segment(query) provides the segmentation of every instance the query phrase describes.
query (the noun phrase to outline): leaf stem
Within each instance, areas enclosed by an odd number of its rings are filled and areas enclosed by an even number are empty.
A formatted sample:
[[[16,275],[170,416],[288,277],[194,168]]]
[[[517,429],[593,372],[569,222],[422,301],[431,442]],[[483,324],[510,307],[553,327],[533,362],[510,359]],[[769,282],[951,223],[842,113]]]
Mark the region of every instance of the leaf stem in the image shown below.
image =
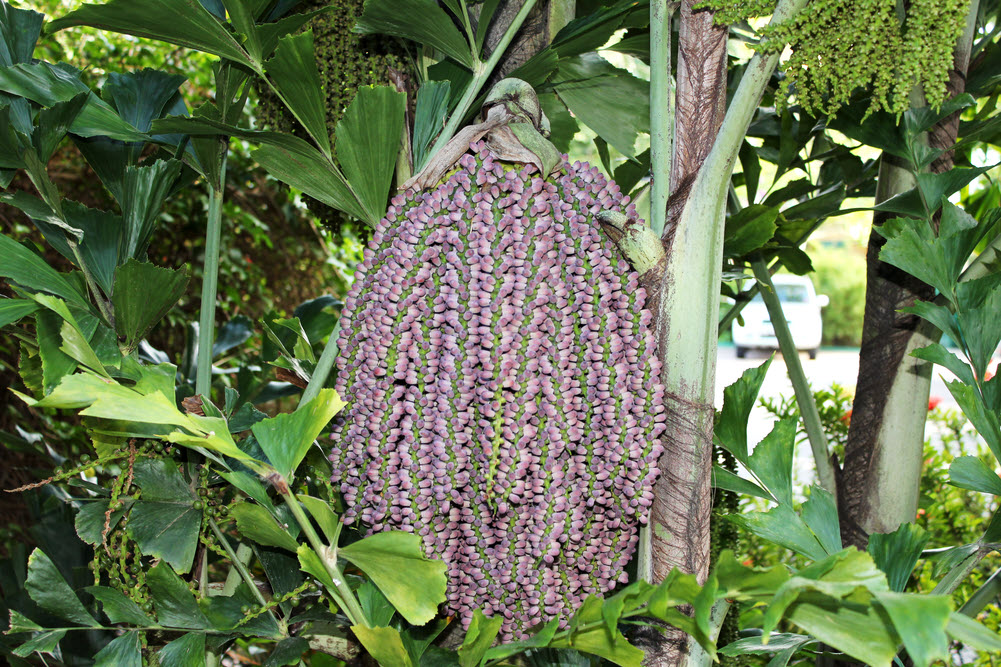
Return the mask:
[[[951,595],[974,569],[987,553],[983,549],[979,549],[971,553],[965,558],[949,570],[940,580],[930,594],[937,595]]]
[[[288,487],[287,483],[283,479],[274,485],[289,507],[310,544],[319,557],[325,569],[332,580],[336,589],[330,592],[353,625],[359,625],[367,628],[372,626],[354,594],[348,586],[343,574],[336,562],[331,562],[328,558],[328,548],[319,537],[294,494]]]
[[[476,45],[476,39],[469,19],[469,15],[466,0],[460,0],[461,18],[470,46],[471,51],[476,63],[480,63],[479,54]]]
[[[474,70],[474,74],[456,108],[450,117],[445,127],[420,165],[415,167],[415,173],[419,173],[434,155],[438,153],[456,133],[482,88],[490,77],[513,38],[524,22],[530,12],[536,4],[538,0],[527,0],[521,8],[486,62],[477,65]]]
[[[759,257],[750,263],[756,279],[765,287],[760,292],[765,304],[786,365],[814,457],[821,486],[836,497],[836,485],[833,465],[830,460],[829,447],[813,395],[806,378],[798,352],[769,272],[764,260]]]
[[[211,185],[205,249],[198,341],[196,380],[196,394],[210,398],[211,386],[212,352],[215,329],[215,313],[217,296],[223,204],[228,146],[228,137],[219,139],[226,144],[220,159],[220,183]]]
[[[651,167],[652,171],[650,208],[651,228],[660,237],[666,223],[667,203],[670,196],[670,169],[672,156],[674,113],[674,84],[671,72],[671,20],[673,12],[669,0],[652,0],[650,4],[650,46],[651,52],[650,83]]]
[[[959,612],[973,618],[991,602],[1001,595],[1001,569],[995,571],[987,581],[971,595],[969,599],[963,605]]]
[[[244,564],[237,554],[232,548],[225,536],[219,528],[215,521],[210,516],[208,523],[213,533],[219,541],[233,565],[241,577],[251,590],[257,600],[262,607],[267,607],[267,602],[260,591]],[[269,608],[268,612],[274,619],[274,615]]]
[[[326,382],[332,369],[338,350],[337,341],[339,337],[341,327],[339,319],[328,339],[315,368],[298,404],[297,409],[315,398]]]

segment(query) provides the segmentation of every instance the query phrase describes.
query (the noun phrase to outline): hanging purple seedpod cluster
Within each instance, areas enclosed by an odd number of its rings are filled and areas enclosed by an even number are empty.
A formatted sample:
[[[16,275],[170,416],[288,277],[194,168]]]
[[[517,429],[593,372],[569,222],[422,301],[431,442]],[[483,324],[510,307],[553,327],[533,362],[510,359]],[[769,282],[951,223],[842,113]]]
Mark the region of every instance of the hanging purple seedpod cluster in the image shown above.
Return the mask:
[[[639,279],[599,230],[594,215],[603,210],[635,212],[617,186],[587,164],[565,164],[559,173],[543,180],[534,167],[502,163],[479,141],[437,189],[397,195],[373,235],[342,312],[336,389],[349,406],[336,420],[332,440],[333,480],[344,496],[347,521],[358,521],[370,531],[403,530],[420,534],[428,555],[448,565],[448,609],[467,625],[475,609],[503,617],[502,638],[518,638],[539,621],[567,617],[589,594],[604,593],[625,579],[624,569],[636,550],[640,525],[647,522],[665,423],[664,388],[659,379],[660,365]]]

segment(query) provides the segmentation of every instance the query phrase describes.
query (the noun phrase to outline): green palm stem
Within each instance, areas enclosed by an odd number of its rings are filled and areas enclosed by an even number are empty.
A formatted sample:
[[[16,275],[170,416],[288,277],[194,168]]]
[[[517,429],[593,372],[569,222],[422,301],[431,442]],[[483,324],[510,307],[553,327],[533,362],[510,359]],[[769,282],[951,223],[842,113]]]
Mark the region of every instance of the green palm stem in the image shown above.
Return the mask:
[[[311,546],[316,553],[334,584],[335,589],[328,591],[353,625],[371,627],[371,624],[354,594],[349,587],[335,557],[330,555],[332,550],[336,554],[336,545],[327,546],[318,536],[311,522],[285,480],[280,480],[274,485],[292,512]]]
[[[650,85],[651,169],[650,226],[658,241],[666,224],[667,206],[670,195],[670,168],[672,156],[675,101],[674,81],[671,72],[671,16],[673,11],[668,0],[652,0],[650,7],[650,18],[651,78]],[[649,526],[643,526],[640,531],[638,550],[638,577],[649,582],[653,582],[652,540]]]
[[[339,319],[329,337],[296,409],[304,405],[316,397],[319,392],[324,386],[333,366],[338,350],[337,343],[341,328]]]
[[[218,286],[218,274],[221,249],[221,234],[228,142],[228,138],[222,138],[219,142],[226,142],[227,148],[222,151],[220,173],[220,182],[211,186],[206,237],[198,338],[195,394],[210,398],[211,387],[212,353],[215,330],[215,315]]]
[[[673,131],[675,111],[674,81],[671,72],[671,19],[673,11],[668,0],[652,0],[650,4],[650,46],[651,50],[650,85],[651,168],[654,176],[651,185],[650,208],[650,225],[658,237],[662,235],[666,222],[667,206],[670,195],[670,166],[672,157]]]
[[[413,166],[415,173],[419,173],[424,167],[433,155],[437,154],[455,134],[466,117],[470,109],[493,72],[510,43],[537,2],[537,0],[527,0],[521,8],[486,62],[481,62],[475,53],[474,76],[466,88],[463,95],[444,128],[427,154],[422,164]]]
[[[760,292],[768,312],[794,391],[816,464],[820,485],[836,497],[836,479],[833,465],[830,459],[829,446],[812,392],[806,378],[798,352],[769,272],[764,260],[759,257],[751,263],[754,276],[763,287]]]
[[[672,478],[685,489],[681,495],[691,494],[690,502],[700,502],[703,491],[709,488],[715,373],[724,223],[728,189],[739,148],[779,60],[779,53],[757,53],[752,57],[733,96],[711,150],[698,173],[677,225],[664,274],[661,301],[655,320],[664,370],[662,377],[667,395],[677,397],[672,408],[681,427],[665,435],[676,440],[675,448],[683,454],[671,462]],[[682,535],[702,522],[702,517],[675,519],[682,500],[662,495],[655,500],[651,523],[654,573],[661,575],[702,549],[702,545],[685,543],[691,536]],[[772,26],[790,19],[804,9],[808,0],[779,0],[771,20]],[[654,180],[669,177],[664,174],[654,173]],[[707,568],[709,563],[695,563],[698,568]]]
[[[238,553],[233,550],[229,542],[218,526],[214,519],[208,518],[208,525],[231,561],[239,575],[251,590],[255,598],[262,607],[267,607],[267,601],[263,596]],[[273,618],[273,613],[269,609],[269,613]]]

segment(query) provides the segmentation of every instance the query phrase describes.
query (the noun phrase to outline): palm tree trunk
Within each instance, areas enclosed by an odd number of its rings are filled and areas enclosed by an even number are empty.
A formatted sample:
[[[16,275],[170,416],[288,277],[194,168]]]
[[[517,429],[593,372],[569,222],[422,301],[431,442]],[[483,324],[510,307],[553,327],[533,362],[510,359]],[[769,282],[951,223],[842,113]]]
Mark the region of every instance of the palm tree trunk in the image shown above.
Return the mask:
[[[896,312],[920,299],[926,300],[934,297],[934,289],[878,259],[878,254],[885,241],[874,228],[870,236],[867,257],[866,301],[856,394],[843,468],[838,486],[842,541],[864,550],[872,533],[887,533],[916,516],[932,365],[909,355],[912,351],[936,341],[934,329],[914,316]],[[966,29],[956,46],[954,68],[950,74],[949,91],[952,96],[963,94],[979,2],[971,2]],[[896,164],[894,156],[882,155],[876,199],[878,203],[915,186],[913,175]],[[928,132],[929,146],[942,149],[952,146],[957,138],[959,119],[958,112],[942,120]],[[953,156],[949,151],[932,163],[932,172],[940,173],[952,168]],[[876,214],[873,221],[874,227],[883,223],[886,217]]]

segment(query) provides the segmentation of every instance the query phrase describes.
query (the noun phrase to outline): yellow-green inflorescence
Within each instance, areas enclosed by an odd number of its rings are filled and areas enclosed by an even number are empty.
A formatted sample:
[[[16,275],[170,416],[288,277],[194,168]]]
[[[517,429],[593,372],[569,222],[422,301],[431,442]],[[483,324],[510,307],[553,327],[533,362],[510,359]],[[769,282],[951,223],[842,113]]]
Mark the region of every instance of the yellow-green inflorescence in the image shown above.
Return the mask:
[[[809,113],[832,114],[848,103],[853,93],[861,89],[871,92],[869,113],[882,110],[899,115],[910,107],[910,92],[919,85],[928,104],[936,107],[946,99],[948,75],[953,63],[953,50],[964,28],[971,0],[912,0],[898,8],[897,0],[811,0],[802,11],[789,21],[763,30],[762,50],[774,52],[790,45],[791,55],[780,66],[785,76],[777,100],[781,106],[792,95]],[[717,23],[732,23],[770,15],[775,7],[775,0],[709,0],[699,6],[716,11]]]
[[[295,11],[304,13],[330,6],[329,10],[313,18],[303,29],[313,31],[315,56],[325,94],[327,131],[333,144],[334,130],[345,109],[353,99],[359,86],[391,83],[390,71],[394,70],[405,73],[411,70],[410,60],[401,42],[385,36],[355,34],[353,30],[356,20],[362,13],[364,0],[341,0],[333,4],[329,0],[305,0],[297,6]],[[308,134],[269,89],[262,85],[259,89],[258,123],[279,131],[291,132],[308,139]],[[344,214],[307,196],[306,201],[311,211],[325,224],[338,234],[342,225],[350,219]]]

